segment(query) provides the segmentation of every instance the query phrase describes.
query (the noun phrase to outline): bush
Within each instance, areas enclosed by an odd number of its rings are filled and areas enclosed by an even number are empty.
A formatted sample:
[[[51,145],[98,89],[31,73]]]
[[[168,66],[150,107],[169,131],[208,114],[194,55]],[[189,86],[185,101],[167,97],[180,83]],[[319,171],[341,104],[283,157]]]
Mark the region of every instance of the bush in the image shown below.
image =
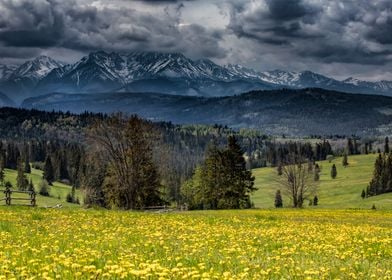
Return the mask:
[[[326,161],[327,159],[330,164],[334,158],[335,157],[331,154],[330,154],[326,156]]]
[[[39,194],[43,196],[50,196],[50,187],[47,181],[46,180],[42,180],[39,185]]]
[[[31,164],[32,168],[40,170],[43,170],[44,164],[43,162],[34,162],[32,163]]]

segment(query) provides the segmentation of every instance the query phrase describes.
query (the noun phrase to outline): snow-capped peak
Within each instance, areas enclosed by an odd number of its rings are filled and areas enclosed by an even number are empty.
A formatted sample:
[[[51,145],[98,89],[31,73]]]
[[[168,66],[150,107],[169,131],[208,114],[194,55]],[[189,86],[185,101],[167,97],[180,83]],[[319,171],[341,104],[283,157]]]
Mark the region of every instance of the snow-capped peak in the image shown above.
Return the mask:
[[[349,84],[358,85],[361,81],[362,83],[362,81],[356,78],[350,77],[342,81],[345,83]]]
[[[32,60],[26,62],[19,66],[14,72],[12,76],[15,78],[28,78],[34,80],[38,80],[47,75],[51,71],[56,68],[62,67],[64,64],[53,59],[47,56],[40,56]]]
[[[6,80],[10,77],[17,67],[18,66],[12,65],[4,65],[0,64],[0,81],[2,81]]]

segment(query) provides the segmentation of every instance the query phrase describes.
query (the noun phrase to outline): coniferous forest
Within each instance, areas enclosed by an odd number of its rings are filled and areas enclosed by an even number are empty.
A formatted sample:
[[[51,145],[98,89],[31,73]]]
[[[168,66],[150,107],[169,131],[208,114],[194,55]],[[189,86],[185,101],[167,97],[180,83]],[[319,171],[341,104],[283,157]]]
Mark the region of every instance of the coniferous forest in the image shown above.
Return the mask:
[[[255,190],[250,169],[269,166],[280,168],[289,163],[293,155],[305,162],[314,165],[318,161],[341,155],[351,155],[375,152],[380,146],[375,139],[361,139],[357,137],[332,136],[328,139],[315,136],[308,139],[287,139],[283,136],[279,138],[265,135],[255,130],[235,130],[220,125],[210,126],[175,125],[171,123],[147,121],[136,116],[120,114],[111,115],[86,113],[78,114],[7,108],[1,108],[0,113],[0,146],[2,167],[17,170],[20,174],[17,185],[19,189],[28,189],[28,182],[23,176],[24,172],[29,172],[30,165],[43,171],[43,178],[50,186],[53,181],[62,181],[83,192],[85,205],[96,205],[108,208],[138,209],[155,205],[186,204],[192,209],[245,208],[253,207],[249,195]],[[388,190],[380,180],[390,180],[378,174],[367,189],[367,196],[378,194]],[[376,164],[376,170],[387,168],[388,159],[380,156]],[[390,174],[379,170],[380,174]],[[334,169],[332,176],[336,176]],[[69,201],[73,201],[70,195]]]

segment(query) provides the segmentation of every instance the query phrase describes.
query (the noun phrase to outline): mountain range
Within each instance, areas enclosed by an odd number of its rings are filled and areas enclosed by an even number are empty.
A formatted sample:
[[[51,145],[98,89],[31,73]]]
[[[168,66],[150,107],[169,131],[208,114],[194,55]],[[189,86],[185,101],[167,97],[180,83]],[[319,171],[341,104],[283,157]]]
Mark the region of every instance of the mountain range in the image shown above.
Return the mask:
[[[378,94],[392,96],[392,81],[371,82],[350,78],[341,81],[308,71],[300,72],[291,72],[279,70],[261,72],[238,65],[220,66],[207,59],[193,60],[179,53],[135,52],[121,53],[98,51],[89,54],[73,64],[66,64],[45,56],[41,56],[17,66],[11,65],[0,65],[0,92],[6,95],[13,101],[19,104],[25,99],[55,92],[68,93],[126,92],[158,92],[163,94],[208,97],[231,96],[254,90],[269,90],[287,88],[296,89],[314,87],[352,93]]]

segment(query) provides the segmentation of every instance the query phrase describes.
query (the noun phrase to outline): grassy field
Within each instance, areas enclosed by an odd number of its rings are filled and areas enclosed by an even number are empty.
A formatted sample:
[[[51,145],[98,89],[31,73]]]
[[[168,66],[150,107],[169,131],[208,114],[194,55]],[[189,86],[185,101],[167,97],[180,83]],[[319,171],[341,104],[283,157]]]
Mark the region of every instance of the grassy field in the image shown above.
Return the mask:
[[[336,158],[330,163],[327,161],[318,162],[322,169],[320,180],[320,184],[318,188],[317,193],[319,200],[319,206],[316,208],[337,208],[342,209],[355,208],[370,209],[374,203],[377,209],[392,209],[392,193],[386,194],[364,199],[360,196],[362,190],[365,189],[372,177],[374,167],[374,163],[377,155],[373,154],[367,155],[348,156],[349,166],[345,168],[342,165],[342,158]],[[259,189],[253,196],[253,201],[258,208],[270,208],[274,207],[274,198],[277,188],[283,190],[279,183],[276,168],[262,168],[253,170],[256,180],[255,184]],[[331,179],[330,172],[332,164],[336,164],[338,174],[336,179]],[[284,206],[289,206],[290,202],[288,197],[283,196]],[[304,203],[306,208],[308,203]]]
[[[0,279],[226,279],[392,279],[392,212],[360,210],[265,210],[215,211],[172,213],[150,213],[76,209],[31,209],[0,207]]]
[[[66,201],[66,196],[71,190],[71,186],[64,184],[60,182],[54,182],[50,190],[50,197],[48,197],[37,195],[37,205],[42,207],[53,206],[60,203],[64,206],[69,207],[79,207],[79,205],[68,203]],[[26,174],[27,178],[32,180],[36,190],[38,193],[39,184],[42,179],[42,171],[37,169],[32,169],[30,174]],[[5,180],[11,182],[14,187],[16,186],[16,182],[17,172],[14,170],[9,169],[5,169]],[[76,195],[81,198],[82,196],[77,189]],[[0,202],[0,206],[4,204],[4,202]],[[22,195],[18,195],[19,197]]]

